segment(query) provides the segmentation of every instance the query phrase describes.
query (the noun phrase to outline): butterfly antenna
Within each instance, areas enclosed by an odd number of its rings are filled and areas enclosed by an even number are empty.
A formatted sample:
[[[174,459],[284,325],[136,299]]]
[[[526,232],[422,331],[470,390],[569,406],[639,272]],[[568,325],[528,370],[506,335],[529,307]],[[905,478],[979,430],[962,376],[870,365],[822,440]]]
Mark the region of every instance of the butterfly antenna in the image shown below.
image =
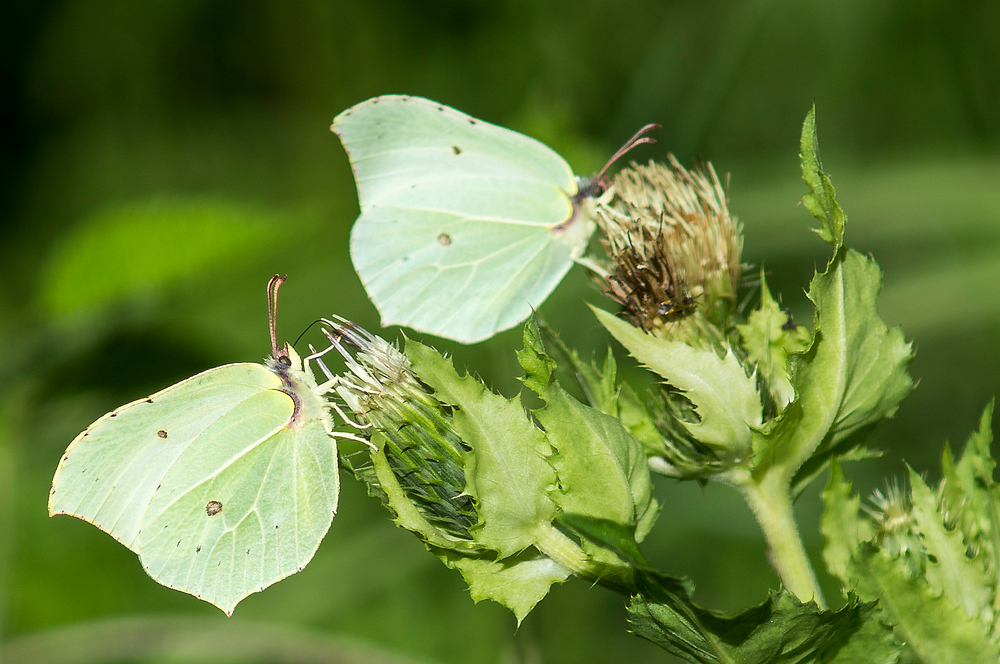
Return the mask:
[[[268,305],[269,329],[273,354],[276,359],[283,353],[279,353],[276,333],[277,315],[278,292],[280,287],[287,278],[287,275],[280,276],[276,274],[270,280],[267,287]]]
[[[649,132],[660,128],[661,125],[654,123],[646,125],[638,131],[623,145],[614,154],[595,178],[595,182],[602,182],[605,175],[608,170],[617,160],[637,146],[643,144],[657,142],[654,138],[643,135]]]
[[[324,319],[316,319],[308,326],[303,330],[293,343],[293,347],[297,346],[302,337],[316,324],[325,322]]]

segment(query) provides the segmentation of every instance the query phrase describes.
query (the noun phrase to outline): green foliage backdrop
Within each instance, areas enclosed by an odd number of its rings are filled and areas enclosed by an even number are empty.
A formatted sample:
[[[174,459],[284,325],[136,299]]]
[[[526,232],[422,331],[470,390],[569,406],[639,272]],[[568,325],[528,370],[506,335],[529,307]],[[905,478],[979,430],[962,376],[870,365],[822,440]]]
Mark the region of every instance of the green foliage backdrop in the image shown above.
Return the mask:
[[[423,95],[541,139],[565,156],[577,172],[593,172],[638,126],[659,121],[658,144],[635,157],[705,158],[730,175],[730,206],[746,226],[746,259],[767,269],[770,289],[806,321],[805,284],[827,250],[806,232],[797,154],[800,121],[814,100],[819,110],[826,170],[834,174],[840,203],[851,213],[850,244],[876,254],[885,273],[881,315],[917,343],[912,372],[921,385],[871,441],[887,457],[852,480],[865,493],[908,462],[919,471],[936,468],[942,439],[963,440],[1000,381],[1000,6],[994,2],[838,2],[767,0],[690,3],[528,0],[221,2],[194,0],[97,2],[20,2],[0,25],[3,137],[0,151],[0,340],[7,352],[0,370],[0,653],[12,661],[336,661],[532,662],[662,660],[661,650],[622,631],[626,611],[618,598],[575,582],[556,588],[515,633],[511,614],[488,602],[473,606],[459,579],[425,554],[355,482],[345,482],[339,517],[307,570],[242,603],[233,619],[148,579],[130,552],[86,523],[45,516],[46,495],[59,455],[78,431],[109,409],[208,367],[235,361],[259,361],[268,350],[264,285],[276,271],[291,275],[282,293],[279,335],[291,340],[317,316],[338,313],[376,331],[379,321],[348,261],[348,232],[358,209],[347,159],[327,125],[337,112],[378,93]],[[657,568],[692,576],[705,605],[729,609],[760,601],[775,583],[757,526],[735,492],[659,481],[662,523],[644,546]],[[578,269],[540,311],[572,347],[601,352],[608,342],[580,298],[601,302]],[[518,330],[468,349],[428,338],[507,396],[516,393]],[[818,559],[820,502],[814,489],[799,500],[801,527],[811,554]]]

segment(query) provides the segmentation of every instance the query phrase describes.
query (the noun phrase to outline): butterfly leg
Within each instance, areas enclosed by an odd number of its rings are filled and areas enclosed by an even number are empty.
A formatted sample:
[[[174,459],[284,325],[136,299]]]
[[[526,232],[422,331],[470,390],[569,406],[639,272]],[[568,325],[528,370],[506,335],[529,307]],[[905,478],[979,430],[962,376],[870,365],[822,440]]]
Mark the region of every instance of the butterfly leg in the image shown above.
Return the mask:
[[[328,421],[324,420],[324,426],[328,435],[333,438],[338,438],[356,441],[361,443],[370,448],[373,452],[378,450],[377,446],[370,442],[369,440],[357,435],[348,432],[336,431]]]

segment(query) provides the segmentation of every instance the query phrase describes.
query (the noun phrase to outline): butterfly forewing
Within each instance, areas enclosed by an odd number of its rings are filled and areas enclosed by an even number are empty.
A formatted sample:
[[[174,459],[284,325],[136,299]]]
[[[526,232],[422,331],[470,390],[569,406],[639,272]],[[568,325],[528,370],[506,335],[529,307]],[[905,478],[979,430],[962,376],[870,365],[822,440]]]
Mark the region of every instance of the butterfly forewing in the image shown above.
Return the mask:
[[[424,99],[392,96],[377,98],[353,107],[336,118],[333,127],[349,152],[357,183],[362,212],[351,234],[351,255],[357,272],[383,317],[383,325],[399,324],[468,343],[478,341],[519,323],[550,294],[585,248],[589,233],[563,234],[564,224],[573,220],[577,187],[570,167],[557,153],[535,140]]]
[[[138,553],[145,569],[157,582],[204,598],[230,613],[241,599],[301,569],[311,558],[330,525],[336,511],[339,489],[336,445],[324,426],[322,400],[299,381],[288,382],[260,364],[235,364],[212,369],[151,396],[119,408],[93,424],[71,444],[57,470],[50,499],[50,514],[66,513],[93,523]],[[297,412],[290,392],[309,407]]]
[[[206,371],[153,395],[118,408],[91,425],[72,442],[63,457],[55,475],[49,503],[50,514],[69,514],[94,524],[134,550],[142,517],[164,475],[190,444],[224,415],[246,399],[281,386],[281,380],[259,364],[232,364]],[[291,399],[286,398],[291,413]]]

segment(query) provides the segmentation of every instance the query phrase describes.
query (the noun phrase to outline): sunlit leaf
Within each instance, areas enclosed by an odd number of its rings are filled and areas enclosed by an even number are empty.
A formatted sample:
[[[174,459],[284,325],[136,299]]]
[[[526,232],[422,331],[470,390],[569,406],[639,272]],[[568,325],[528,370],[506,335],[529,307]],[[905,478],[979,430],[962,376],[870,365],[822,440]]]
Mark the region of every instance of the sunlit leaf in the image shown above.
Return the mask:
[[[698,423],[683,423],[690,434],[703,444],[733,459],[739,459],[749,451],[752,429],[760,425],[762,420],[761,403],[755,380],[749,376],[731,350],[722,358],[712,349],[696,348],[683,342],[667,340],[652,336],[605,311],[594,308],[595,314],[607,330],[641,363],[659,375],[691,401],[700,419]]]

